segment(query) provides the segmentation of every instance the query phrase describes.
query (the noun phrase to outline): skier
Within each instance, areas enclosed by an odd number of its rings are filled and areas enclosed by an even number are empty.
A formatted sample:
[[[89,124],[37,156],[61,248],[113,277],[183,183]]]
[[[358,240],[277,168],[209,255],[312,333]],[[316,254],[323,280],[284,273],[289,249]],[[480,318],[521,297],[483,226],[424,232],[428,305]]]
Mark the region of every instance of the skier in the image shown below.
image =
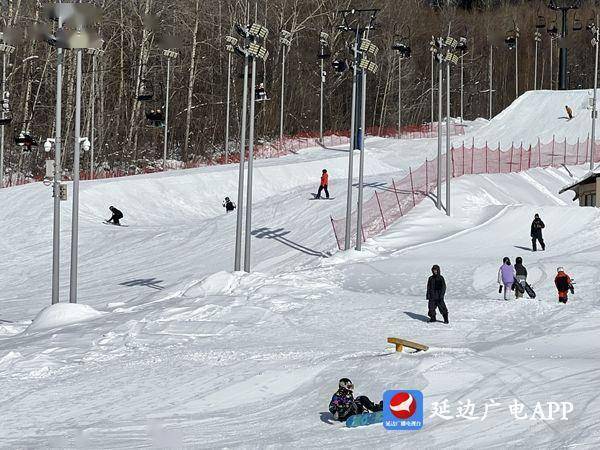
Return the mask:
[[[514,266],[516,274],[516,279],[524,288],[526,283],[527,275],[527,269],[523,266],[521,257],[517,257],[515,261],[515,265]],[[522,298],[523,294],[519,290],[515,289],[515,294],[516,298]]]
[[[225,207],[227,214],[235,209],[235,204],[231,201],[229,197],[225,197],[223,204],[224,209]]]
[[[540,220],[539,214],[535,214],[534,219],[531,225],[531,229],[530,233],[532,241],[532,250],[537,251],[536,241],[540,241],[539,242],[543,250],[545,250],[545,245],[542,234],[542,229],[544,229],[545,225],[541,219]]]
[[[572,109],[567,105],[565,105],[565,107],[569,121],[570,120],[574,117],[573,116]]]
[[[120,221],[123,217],[123,213],[115,207],[110,205],[109,209],[112,213],[112,217],[108,220],[107,219],[107,223],[112,223],[115,225],[120,225]]]
[[[559,301],[561,303],[566,304],[568,300],[568,294],[569,290],[574,295],[574,289],[571,278],[565,272],[563,267],[557,267],[557,275],[555,279],[555,285],[558,291]]]
[[[444,319],[444,323],[448,325],[448,310],[444,301],[446,286],[444,278],[440,273],[440,267],[437,265],[433,265],[431,269],[432,273],[428,280],[426,298],[428,301],[428,315],[430,318],[429,323],[436,322],[436,309],[439,309]]]
[[[502,266],[499,268],[498,275],[498,282],[500,285],[501,290],[503,285],[504,288],[504,300],[509,300],[509,291],[513,289],[513,284],[515,280],[515,271],[508,257],[504,257]]]
[[[327,200],[328,199],[330,198],[328,190],[328,174],[326,169],[323,169],[319,188],[317,194],[315,198],[320,200],[321,196],[321,193],[324,189],[326,196]]]
[[[339,382],[339,390],[333,395],[329,406],[329,410],[333,415],[334,419],[341,421],[344,421],[353,415],[369,412],[383,411],[383,404],[382,400],[379,404],[374,404],[367,396],[361,396],[354,398],[353,393],[354,385],[348,378],[342,378]]]

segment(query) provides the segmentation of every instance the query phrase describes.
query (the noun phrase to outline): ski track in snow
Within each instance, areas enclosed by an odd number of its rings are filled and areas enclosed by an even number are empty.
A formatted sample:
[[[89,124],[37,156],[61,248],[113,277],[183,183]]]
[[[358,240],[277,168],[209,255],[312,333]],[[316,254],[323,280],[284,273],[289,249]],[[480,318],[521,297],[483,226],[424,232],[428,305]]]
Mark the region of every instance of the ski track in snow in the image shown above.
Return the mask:
[[[83,447],[300,448],[359,447],[474,448],[532,448],[599,447],[600,441],[598,307],[600,212],[572,204],[572,193],[556,194],[570,179],[563,169],[536,169],[520,174],[466,176],[453,181],[453,218],[447,217],[426,200],[383,234],[365,243],[364,252],[335,252],[329,217],[344,214],[347,152],[311,149],[285,159],[256,162],[252,274],[231,273],[236,214],[223,214],[219,199],[236,191],[237,168],[232,166],[82,183],[80,243],[80,301],[103,314],[86,314],[79,322],[39,329],[28,328],[34,316],[50,303],[51,209],[47,188],[37,184],[0,191],[0,205],[3,209],[0,272],[0,382],[6,395],[0,401],[0,448]],[[379,401],[384,390],[395,388],[423,389],[425,396],[425,429],[416,433],[386,432],[380,425],[349,430],[331,420],[327,407],[340,376],[353,379],[358,393]],[[365,196],[435,153],[435,140],[405,141],[370,139]],[[538,298],[504,302],[496,287],[497,271],[503,256],[522,256]],[[433,263],[440,265],[447,282],[450,325],[426,323],[425,285]],[[491,411],[486,421],[427,419],[432,403],[447,399],[455,406],[470,399],[480,407],[493,397],[505,408]],[[567,421],[515,421],[506,408],[513,398],[525,403],[530,414],[537,401],[572,401],[576,408]],[[510,109],[491,122],[479,121],[468,127],[497,140],[521,115]],[[576,279],[576,292],[567,305],[559,305],[552,279],[560,264]],[[70,202],[63,203],[61,299],[67,301]],[[328,168],[336,201],[308,202],[322,167]],[[530,252],[529,226],[536,211],[546,223],[547,251]],[[429,344],[429,352],[395,354],[385,341],[391,335]],[[110,203],[122,207],[128,228],[106,227],[100,224]],[[572,105],[578,117],[563,127],[582,126],[584,92],[556,102]],[[514,108],[529,107],[521,99]],[[585,167],[572,170],[581,176]]]

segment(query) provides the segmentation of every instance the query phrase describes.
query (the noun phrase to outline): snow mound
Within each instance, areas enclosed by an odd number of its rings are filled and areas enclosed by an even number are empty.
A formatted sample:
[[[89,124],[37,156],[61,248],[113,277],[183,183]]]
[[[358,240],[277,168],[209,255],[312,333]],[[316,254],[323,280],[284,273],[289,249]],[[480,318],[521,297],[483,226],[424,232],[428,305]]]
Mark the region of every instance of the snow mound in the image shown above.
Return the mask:
[[[44,330],[53,328],[57,328],[97,318],[104,314],[87,305],[70,303],[58,303],[44,308],[35,318],[30,326],[26,330],[26,332]]]
[[[225,271],[220,271],[209,276],[200,283],[192,287],[186,291],[186,295],[196,297],[203,297],[215,295],[224,295],[230,293],[234,287],[238,284],[239,276]]]

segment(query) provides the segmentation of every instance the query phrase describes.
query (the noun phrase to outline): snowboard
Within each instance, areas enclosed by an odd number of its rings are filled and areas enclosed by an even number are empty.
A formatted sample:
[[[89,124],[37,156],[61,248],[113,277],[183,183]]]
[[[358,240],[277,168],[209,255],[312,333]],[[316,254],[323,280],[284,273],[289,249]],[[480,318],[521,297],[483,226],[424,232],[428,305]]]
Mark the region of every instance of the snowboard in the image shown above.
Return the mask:
[[[317,198],[317,194],[316,193],[312,193],[310,194],[314,197],[308,200],[332,200],[336,198],[334,197],[328,197],[330,198],[323,197]]]
[[[524,289],[527,294],[531,299],[535,299],[536,298],[536,294],[532,287],[526,282],[524,282],[523,285]]]
[[[346,427],[352,428],[361,426],[365,426],[383,422],[383,411],[378,411],[380,412],[366,413],[350,416],[346,421]]]
[[[525,292],[525,288],[524,287],[519,281],[515,279],[513,283],[514,288],[518,293],[522,294]]]
[[[128,225],[124,225],[124,224],[117,225],[111,222],[104,221],[101,223],[108,225],[124,227],[128,227]]]

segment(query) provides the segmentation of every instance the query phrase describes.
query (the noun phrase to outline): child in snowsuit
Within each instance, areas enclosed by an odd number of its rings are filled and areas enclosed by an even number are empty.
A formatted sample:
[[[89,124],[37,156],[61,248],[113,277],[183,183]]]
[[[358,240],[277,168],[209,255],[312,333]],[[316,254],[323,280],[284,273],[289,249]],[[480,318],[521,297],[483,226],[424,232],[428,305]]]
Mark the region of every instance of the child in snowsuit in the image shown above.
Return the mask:
[[[543,250],[545,250],[545,245],[542,234],[542,229],[544,229],[545,225],[541,219],[540,220],[539,214],[535,214],[534,219],[531,225],[531,229],[530,233],[532,241],[532,250],[537,252],[536,241],[540,241],[539,242]]]
[[[326,198],[329,199],[328,184],[328,174],[326,169],[323,169],[319,188],[316,196],[317,200],[321,198],[321,193],[324,189],[326,196]]]
[[[557,275],[555,279],[555,285],[558,291],[559,301],[561,303],[566,304],[568,300],[568,294],[569,290],[574,295],[574,289],[571,278],[564,272],[564,268],[560,267],[557,270]]]
[[[112,214],[111,218],[106,222],[110,223],[112,222],[112,223],[116,225],[120,225],[120,221],[123,217],[123,213],[119,210],[113,206],[110,206],[109,209],[112,213]]]
[[[509,293],[513,288],[513,284],[515,280],[515,271],[508,257],[504,257],[502,266],[499,268],[498,275],[498,283],[504,287],[504,300],[508,300]]]
[[[433,275],[428,278],[426,298],[428,301],[428,315],[430,318],[429,322],[436,322],[436,309],[439,309],[444,319],[444,323],[448,324],[448,310],[445,304],[444,299],[446,288],[445,280],[440,273],[440,267],[437,265],[433,265],[431,270]]]
[[[521,257],[517,257],[515,261],[515,265],[514,266],[516,275],[516,279],[524,288],[527,277],[527,269],[523,266]],[[515,294],[516,298],[522,298],[523,294],[519,290],[515,289]]]
[[[339,382],[339,389],[333,396],[329,405],[329,411],[332,413],[335,420],[344,421],[353,415],[360,414],[367,412],[373,412],[382,411],[383,407],[383,403],[382,400],[379,404],[375,404],[366,396],[353,397],[353,391],[354,387],[351,381],[347,378],[342,378]]]
[[[223,207],[225,208],[228,213],[234,210],[235,208],[235,206],[229,197],[225,197],[225,199],[223,203]]]

